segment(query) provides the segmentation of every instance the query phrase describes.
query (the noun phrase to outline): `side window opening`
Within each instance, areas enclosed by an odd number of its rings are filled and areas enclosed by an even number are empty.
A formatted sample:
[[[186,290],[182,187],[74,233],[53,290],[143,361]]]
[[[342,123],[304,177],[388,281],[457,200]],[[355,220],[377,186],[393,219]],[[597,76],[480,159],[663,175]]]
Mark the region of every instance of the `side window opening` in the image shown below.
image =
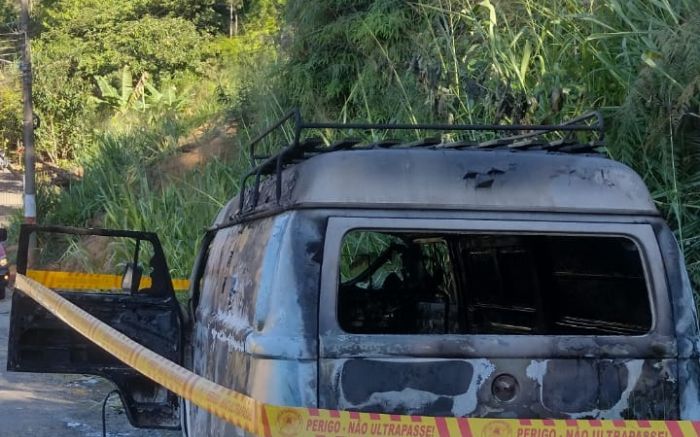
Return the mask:
[[[166,264],[161,252],[157,255],[152,242],[144,238],[107,235],[63,233],[39,230],[34,233],[37,240],[37,246],[27,261],[26,272],[29,276],[51,286],[55,290],[69,292],[79,290],[84,293],[107,293],[124,294],[162,292],[168,281]]]
[[[353,230],[345,235],[341,248],[338,317],[341,328],[350,333],[379,334],[530,334],[553,335],[642,335],[650,330],[652,324],[651,307],[640,254],[635,242],[625,237],[485,234]]]

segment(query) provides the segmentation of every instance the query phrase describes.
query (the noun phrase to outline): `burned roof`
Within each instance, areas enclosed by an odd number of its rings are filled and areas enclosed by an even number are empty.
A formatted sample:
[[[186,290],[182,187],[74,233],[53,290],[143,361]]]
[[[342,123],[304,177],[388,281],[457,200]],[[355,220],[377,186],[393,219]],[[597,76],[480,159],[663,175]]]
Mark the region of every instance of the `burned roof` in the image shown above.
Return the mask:
[[[556,130],[568,132],[578,129],[592,131],[603,127],[570,123],[553,126],[516,126],[518,132],[530,132],[477,144],[460,142],[445,143],[438,139],[426,139],[411,143],[387,141],[361,145],[358,140],[346,139],[327,146],[314,139],[301,141],[298,136],[278,154],[268,157],[255,157],[255,150],[251,145],[251,156],[265,160],[247,175],[243,183],[254,177],[254,183],[241,193],[238,217],[263,211],[306,207],[471,210],[615,213],[624,214],[659,214],[642,179],[629,167],[595,153],[601,144],[602,132],[592,142],[583,142],[569,135],[556,141],[543,140],[539,134]],[[483,129],[497,130],[498,126],[488,126]],[[382,125],[386,129],[399,125]],[[411,129],[417,125],[401,125]]]
[[[644,183],[636,173],[624,165],[612,160],[591,156],[555,154],[545,152],[469,151],[408,149],[346,151],[319,155],[286,169],[282,178],[284,186],[280,203],[283,207],[327,207],[425,209],[535,211],[562,212],[595,212],[641,214],[658,214]],[[267,183],[261,190],[261,207],[276,202],[272,183]]]

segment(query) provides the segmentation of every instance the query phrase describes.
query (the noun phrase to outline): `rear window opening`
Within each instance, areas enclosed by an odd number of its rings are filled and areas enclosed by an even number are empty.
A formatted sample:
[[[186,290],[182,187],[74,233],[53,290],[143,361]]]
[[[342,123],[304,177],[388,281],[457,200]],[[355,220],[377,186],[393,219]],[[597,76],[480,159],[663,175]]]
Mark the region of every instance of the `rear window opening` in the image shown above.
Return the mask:
[[[345,235],[341,248],[338,317],[341,328],[346,332],[361,334],[519,334],[560,335],[643,335],[652,328],[652,314],[642,261],[637,245],[630,238],[598,236],[478,234],[353,230]]]

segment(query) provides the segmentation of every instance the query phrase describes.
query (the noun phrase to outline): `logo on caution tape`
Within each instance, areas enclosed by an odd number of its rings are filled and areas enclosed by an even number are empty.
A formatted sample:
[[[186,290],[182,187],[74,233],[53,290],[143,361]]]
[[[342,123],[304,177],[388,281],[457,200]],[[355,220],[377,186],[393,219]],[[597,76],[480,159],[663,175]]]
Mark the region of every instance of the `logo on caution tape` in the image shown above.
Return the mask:
[[[282,409],[277,416],[277,424],[280,434],[284,436],[297,436],[301,430],[303,423],[303,418],[300,413],[291,409]]]
[[[493,421],[484,426],[482,430],[481,437],[512,437],[512,429],[510,424],[504,421]]]

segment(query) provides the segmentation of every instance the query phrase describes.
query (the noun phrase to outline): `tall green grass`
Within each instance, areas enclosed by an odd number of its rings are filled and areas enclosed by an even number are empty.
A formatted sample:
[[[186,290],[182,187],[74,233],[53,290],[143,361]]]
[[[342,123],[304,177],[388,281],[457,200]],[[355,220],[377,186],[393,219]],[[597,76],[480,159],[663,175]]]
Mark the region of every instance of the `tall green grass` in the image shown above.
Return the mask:
[[[210,221],[219,205],[234,195],[244,158],[233,163],[211,162],[208,166],[163,185],[155,184],[147,169],[172,151],[187,131],[226,106],[239,122],[239,142],[244,142],[291,107],[300,106],[305,118],[317,120],[476,123],[555,123],[591,109],[600,109],[606,118],[608,154],[634,167],[644,178],[659,209],[676,232],[696,287],[700,284],[700,101],[700,45],[694,43],[700,33],[700,16],[694,0],[480,0],[420,0],[405,2],[398,0],[289,0],[281,22],[251,28],[242,37],[216,41],[220,67],[201,80],[206,89],[175,117],[144,120],[136,111],[110,122],[80,156],[86,176],[62,194],[52,194],[49,221],[83,225],[99,219],[102,225],[160,231],[176,274],[188,273],[200,229]],[[212,104],[193,122],[198,105]],[[318,132],[330,142],[332,133]]]
[[[158,233],[173,275],[187,278],[204,230],[209,226],[219,209],[237,193],[240,172],[235,164],[223,162],[214,157],[205,165],[184,175],[163,175],[154,173],[156,164],[174,153],[179,140],[190,133],[186,123],[178,123],[171,120],[149,130],[144,127],[118,133],[109,132],[101,134],[82,156],[83,178],[62,189],[49,185],[42,185],[39,200],[43,212],[41,223],[50,223],[150,231]]]
[[[350,5],[339,0],[290,0],[287,18],[295,32],[279,67],[274,97],[259,105],[252,120],[260,125],[281,115],[281,107],[300,106],[307,117],[324,120],[413,121],[439,121],[451,123],[556,123],[594,108],[601,110],[607,122],[607,153],[631,166],[643,176],[658,207],[676,233],[697,289],[700,284],[700,125],[698,118],[700,93],[700,46],[694,42],[700,32],[697,2],[690,0],[624,0],[588,1],[560,0],[420,0],[409,2],[390,0],[357,0]]]
[[[45,180],[38,186],[40,223],[141,230],[155,232],[159,235],[173,276],[187,277],[204,231],[224,204],[237,194],[241,171],[248,161],[235,159],[225,162],[213,155],[207,163],[184,174],[162,174],[160,164],[179,155],[179,146],[187,142],[194,131],[202,130],[200,141],[208,140],[206,129],[215,129],[232,117],[231,113],[240,109],[247,90],[258,77],[251,67],[273,57],[267,46],[253,44],[258,39],[267,36],[265,28],[254,34],[231,40],[222,38],[213,40],[211,50],[220,56],[204,73],[161,82],[161,90],[153,89],[143,105],[123,105],[95,126],[92,135],[77,146],[75,164],[83,170],[83,176],[66,187],[58,187]],[[229,145],[234,151],[226,156],[238,156],[238,142],[231,138]],[[153,99],[171,94],[177,97],[177,106],[166,98]],[[73,252],[78,258],[81,252],[77,250]]]

